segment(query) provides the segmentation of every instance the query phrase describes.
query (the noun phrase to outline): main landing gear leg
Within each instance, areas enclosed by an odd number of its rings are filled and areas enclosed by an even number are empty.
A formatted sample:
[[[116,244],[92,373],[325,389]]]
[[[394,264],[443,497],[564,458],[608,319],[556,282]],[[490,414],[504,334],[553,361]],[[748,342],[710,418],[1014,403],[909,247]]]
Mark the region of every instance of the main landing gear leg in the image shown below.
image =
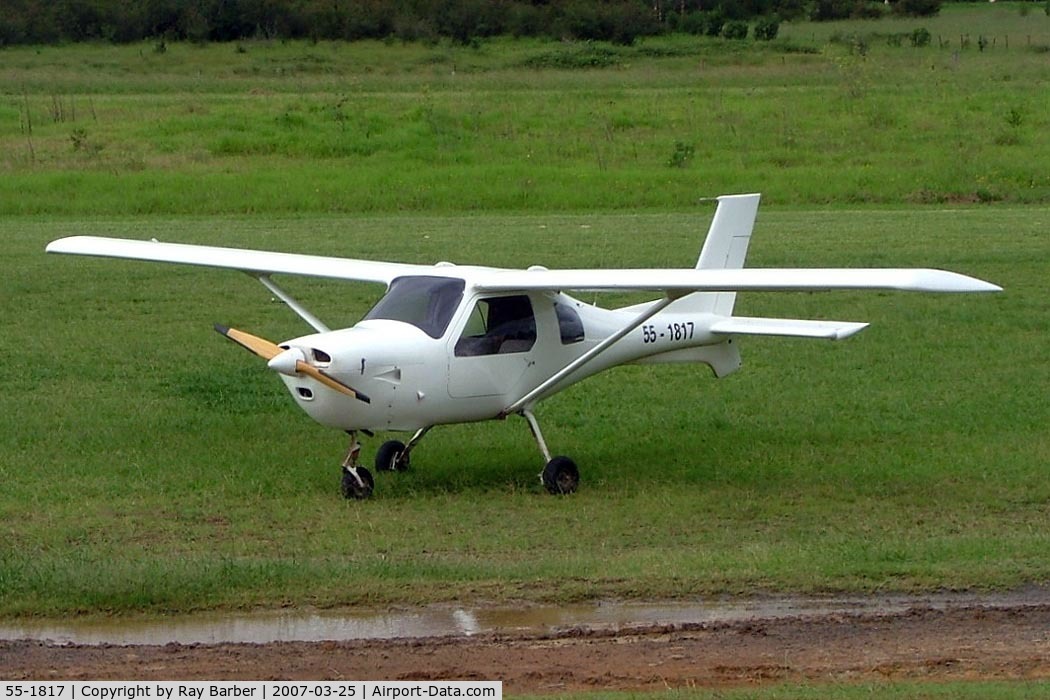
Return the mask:
[[[359,500],[368,498],[374,490],[374,479],[369,470],[358,463],[361,447],[356,438],[356,431],[348,431],[350,438],[350,444],[342,465],[341,491],[345,498]]]
[[[579,472],[577,466],[570,458],[563,456],[552,457],[540,430],[537,420],[530,410],[524,408],[520,414],[525,418],[546,462],[545,466],[540,476],[541,482],[549,493],[559,495],[572,493],[577,490],[579,483]]]
[[[375,463],[376,469],[380,471],[406,471],[410,466],[410,453],[413,448],[433,426],[428,426],[417,430],[407,445],[397,440],[391,440],[382,444],[376,454]]]

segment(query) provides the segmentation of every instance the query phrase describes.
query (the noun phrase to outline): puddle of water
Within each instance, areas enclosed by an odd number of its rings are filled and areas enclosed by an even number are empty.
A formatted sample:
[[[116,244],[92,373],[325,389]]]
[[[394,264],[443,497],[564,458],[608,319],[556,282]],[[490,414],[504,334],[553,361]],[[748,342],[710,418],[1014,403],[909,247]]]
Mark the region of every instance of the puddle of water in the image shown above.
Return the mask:
[[[755,599],[657,603],[605,602],[564,606],[492,607],[464,607],[436,606],[404,611],[287,611],[238,614],[203,614],[157,620],[111,619],[95,620],[0,622],[0,639],[31,639],[56,643],[134,645],[241,643],[266,643],[280,641],[333,641],[411,637],[466,636],[489,632],[545,633],[574,628],[619,630],[661,624],[682,624],[861,613],[896,614],[913,608],[1010,607],[1050,605],[1050,589],[1034,588],[1006,594],[942,594],[938,595],[823,598],[780,597]]]

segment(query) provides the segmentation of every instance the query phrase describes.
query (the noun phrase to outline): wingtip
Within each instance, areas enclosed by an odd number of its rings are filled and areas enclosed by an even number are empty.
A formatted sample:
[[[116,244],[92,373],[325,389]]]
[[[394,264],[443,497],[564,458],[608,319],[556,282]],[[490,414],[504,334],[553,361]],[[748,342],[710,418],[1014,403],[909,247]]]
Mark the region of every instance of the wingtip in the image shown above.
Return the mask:
[[[47,244],[45,248],[45,253],[60,253],[65,252],[65,246],[69,239],[70,238],[61,238],[52,241]]]
[[[950,271],[935,269],[914,269],[910,289],[921,291],[953,293],[989,293],[1002,291],[1001,287],[992,283],[970,276]]]
[[[953,276],[952,283],[946,291],[953,291],[973,293],[993,293],[1002,291],[1002,287],[980,279],[958,273],[949,273]]]
[[[976,291],[989,292],[1002,292],[1004,289],[1000,286],[992,283],[982,281],[983,283],[983,288]]]

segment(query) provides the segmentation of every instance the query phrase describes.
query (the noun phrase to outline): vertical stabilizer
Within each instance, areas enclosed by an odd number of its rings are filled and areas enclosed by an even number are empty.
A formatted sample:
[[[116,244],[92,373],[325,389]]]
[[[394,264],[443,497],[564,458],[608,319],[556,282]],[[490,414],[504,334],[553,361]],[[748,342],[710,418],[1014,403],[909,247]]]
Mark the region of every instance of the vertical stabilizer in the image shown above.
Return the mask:
[[[760,200],[760,194],[718,196],[718,205],[695,269],[739,269],[743,267]],[[672,310],[676,312],[705,312],[728,316],[732,316],[736,292],[700,292],[691,294],[673,304]]]

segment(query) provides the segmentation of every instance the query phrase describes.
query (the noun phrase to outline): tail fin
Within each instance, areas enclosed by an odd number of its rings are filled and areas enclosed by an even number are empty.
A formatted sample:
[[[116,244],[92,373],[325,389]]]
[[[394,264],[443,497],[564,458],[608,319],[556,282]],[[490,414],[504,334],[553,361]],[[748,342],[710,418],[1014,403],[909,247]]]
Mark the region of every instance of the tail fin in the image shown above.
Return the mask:
[[[760,199],[760,194],[718,196],[718,205],[695,269],[741,269],[744,265]],[[732,315],[736,297],[736,292],[697,292],[675,302],[670,308],[677,312],[706,312],[726,316]]]

